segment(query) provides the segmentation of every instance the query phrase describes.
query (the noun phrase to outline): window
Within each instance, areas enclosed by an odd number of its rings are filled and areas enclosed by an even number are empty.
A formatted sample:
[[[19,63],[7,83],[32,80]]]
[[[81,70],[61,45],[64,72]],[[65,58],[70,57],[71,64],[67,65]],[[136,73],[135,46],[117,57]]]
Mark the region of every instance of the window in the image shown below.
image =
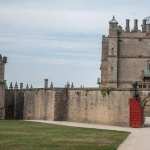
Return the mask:
[[[142,38],[137,39],[141,42],[142,40]]]
[[[140,83],[139,88],[142,88],[142,85]]]
[[[114,48],[112,48],[111,55],[114,55]]]
[[[146,84],[143,84],[143,88],[146,88]]]
[[[147,62],[147,71],[149,71],[150,73],[150,60],[148,61]]]

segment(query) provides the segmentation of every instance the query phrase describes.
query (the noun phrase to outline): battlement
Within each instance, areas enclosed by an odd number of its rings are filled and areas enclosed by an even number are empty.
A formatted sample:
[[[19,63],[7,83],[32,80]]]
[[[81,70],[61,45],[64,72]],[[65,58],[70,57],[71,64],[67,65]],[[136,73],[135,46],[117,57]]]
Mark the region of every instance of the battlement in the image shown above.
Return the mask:
[[[123,32],[128,33],[138,33],[136,32],[143,33],[150,33],[150,17],[147,17],[143,19],[142,23],[141,28],[139,28],[138,19],[134,19],[132,28],[130,24],[130,19],[126,19],[126,23],[125,28],[120,25],[119,24],[115,17],[113,16],[112,20],[109,22],[109,33],[110,35],[114,33],[114,32],[125,33]]]
[[[33,90],[31,91],[36,90],[34,91],[39,90],[52,90],[67,89],[85,89],[84,85],[82,85],[79,87],[75,87],[73,82],[69,82],[67,81],[64,85],[64,87],[56,87],[52,81],[51,80],[50,85],[48,79],[44,79],[44,84],[42,88],[38,87],[39,88],[34,88],[32,84],[31,83],[29,84],[30,83],[25,84],[21,82],[22,83],[14,82],[16,83],[10,82],[9,86],[8,87],[7,82],[5,88],[7,89],[5,90],[24,91],[29,91]],[[86,89],[96,89],[91,87],[90,87],[86,87]]]

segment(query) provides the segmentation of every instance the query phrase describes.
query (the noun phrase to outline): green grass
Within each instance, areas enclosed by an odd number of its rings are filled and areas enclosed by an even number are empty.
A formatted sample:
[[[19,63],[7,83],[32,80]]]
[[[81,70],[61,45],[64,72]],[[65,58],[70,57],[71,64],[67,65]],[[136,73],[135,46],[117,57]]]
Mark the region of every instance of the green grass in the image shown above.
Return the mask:
[[[0,121],[0,150],[116,150],[119,144],[127,137],[129,133],[124,132],[108,131],[104,130],[88,129],[69,127],[53,125],[38,123],[19,121]]]

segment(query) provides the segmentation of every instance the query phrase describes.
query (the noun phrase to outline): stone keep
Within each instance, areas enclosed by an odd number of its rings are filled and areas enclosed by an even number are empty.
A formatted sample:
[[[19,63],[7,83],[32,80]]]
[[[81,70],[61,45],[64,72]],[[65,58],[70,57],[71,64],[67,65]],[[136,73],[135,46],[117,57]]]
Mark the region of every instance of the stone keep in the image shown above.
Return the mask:
[[[0,54],[0,119],[4,119],[5,117],[5,84],[4,75],[5,69],[5,65],[7,61],[7,57],[4,56],[3,58]]]
[[[142,30],[139,30],[138,25],[138,20],[136,19],[134,20],[134,24],[133,28],[130,28],[130,21],[128,18],[126,21],[126,26],[123,30],[122,26],[118,25],[118,23],[114,16],[113,18],[109,23],[109,32],[108,36],[103,36],[102,41],[102,54],[101,75],[101,86],[103,87],[120,88],[131,88],[132,84],[134,81],[145,82],[149,82],[150,80],[150,17],[146,17],[143,21],[142,26]]]

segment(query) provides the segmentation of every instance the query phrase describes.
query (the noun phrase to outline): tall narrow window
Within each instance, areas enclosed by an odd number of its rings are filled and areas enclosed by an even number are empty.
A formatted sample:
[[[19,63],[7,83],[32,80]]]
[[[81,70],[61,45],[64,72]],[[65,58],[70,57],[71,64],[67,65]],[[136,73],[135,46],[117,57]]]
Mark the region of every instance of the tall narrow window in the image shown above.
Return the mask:
[[[112,48],[111,54],[113,57],[114,53],[114,48]]]
[[[147,62],[147,69],[150,73],[150,60],[148,61]]]

